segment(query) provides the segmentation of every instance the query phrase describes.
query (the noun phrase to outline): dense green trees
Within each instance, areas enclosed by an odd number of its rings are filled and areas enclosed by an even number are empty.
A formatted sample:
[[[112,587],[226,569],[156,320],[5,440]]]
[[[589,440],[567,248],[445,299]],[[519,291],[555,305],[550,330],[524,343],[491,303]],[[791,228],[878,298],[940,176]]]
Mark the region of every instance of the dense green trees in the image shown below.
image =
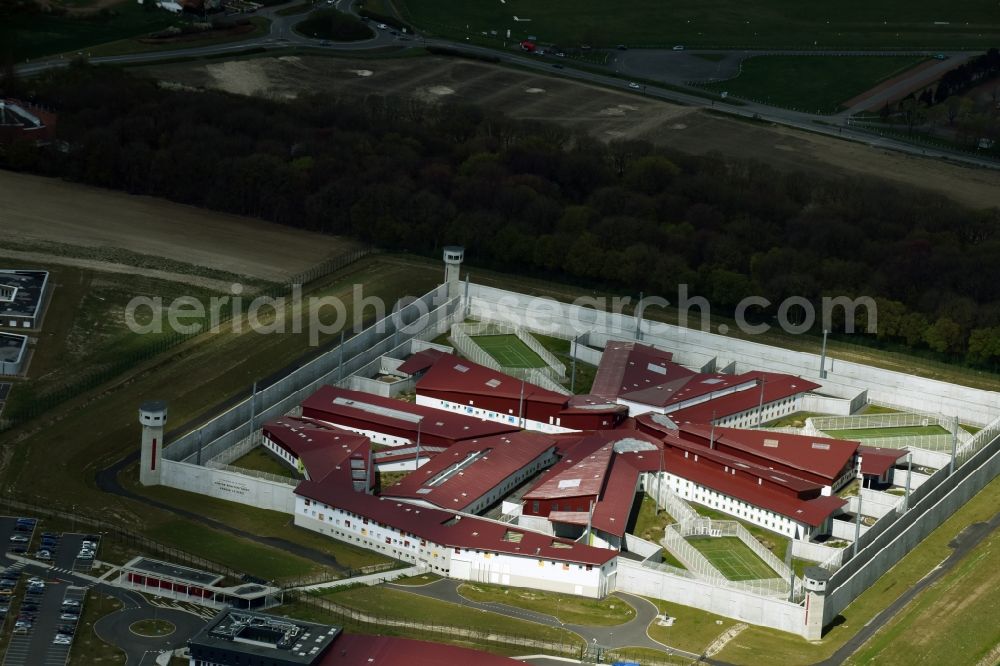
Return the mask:
[[[942,197],[874,181],[776,171],[763,164],[684,155],[637,141],[602,143],[554,125],[519,122],[476,108],[379,97],[345,100],[323,94],[284,103],[209,92],[174,92],[114,70],[77,66],[27,83],[8,82],[6,92],[42,101],[60,110],[59,145],[37,148],[18,146],[2,152],[2,165],[261,218],[322,232],[349,235],[386,248],[434,254],[446,243],[464,244],[472,264],[662,295],[674,302],[680,282],[710,299],[717,311],[731,310],[745,295],[760,294],[775,303],[788,296],[871,296],[879,298],[879,330],[869,344],[905,346],[995,368],[1000,357],[1000,212],[967,210]]]

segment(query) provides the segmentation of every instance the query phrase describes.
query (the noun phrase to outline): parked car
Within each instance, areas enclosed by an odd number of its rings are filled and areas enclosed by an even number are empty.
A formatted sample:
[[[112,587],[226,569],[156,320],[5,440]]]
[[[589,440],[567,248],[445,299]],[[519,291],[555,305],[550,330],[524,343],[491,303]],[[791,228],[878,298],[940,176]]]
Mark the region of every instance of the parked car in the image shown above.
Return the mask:
[[[52,559],[50,551],[46,550],[41,550],[36,552],[35,556],[37,560],[47,561]]]
[[[68,624],[64,624],[57,627],[58,632],[65,635],[72,635],[75,633],[76,627],[73,625]]]
[[[80,605],[79,601],[70,599],[64,599],[62,603],[62,608],[78,608]]]
[[[16,635],[21,635],[28,634],[30,630],[30,627],[19,626],[15,626],[12,633]]]
[[[78,621],[79,617],[76,613],[62,613],[59,618],[62,621],[70,621],[74,622]]]
[[[382,23],[378,23],[376,27],[380,30],[384,30],[388,29],[388,28],[387,24]]]
[[[53,645],[72,645],[72,637],[65,636],[61,635],[56,635],[53,640]]]
[[[628,87],[632,89],[639,89],[641,88],[640,84],[639,84],[635,82],[628,82]]]
[[[686,48],[682,45],[675,45],[672,50],[677,51],[682,51]]]
[[[28,543],[30,539],[28,537],[21,535],[13,535],[8,539],[13,543]]]

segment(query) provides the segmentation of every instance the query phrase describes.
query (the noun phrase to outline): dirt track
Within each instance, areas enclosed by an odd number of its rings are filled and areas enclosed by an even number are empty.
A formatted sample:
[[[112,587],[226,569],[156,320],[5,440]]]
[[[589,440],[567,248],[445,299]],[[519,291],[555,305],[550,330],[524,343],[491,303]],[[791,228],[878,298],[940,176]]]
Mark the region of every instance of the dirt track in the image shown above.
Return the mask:
[[[218,213],[147,197],[141,197],[69,183],[53,179],[0,171],[0,205],[3,232],[14,237],[83,246],[105,246],[118,248],[265,280],[278,281],[309,268],[330,256],[335,256],[354,244],[344,239],[306,232],[253,219]]]
[[[399,94],[427,101],[446,99],[486,105],[514,117],[551,121],[587,132],[605,141],[615,138],[643,138],[687,152],[699,154],[714,152],[729,156],[758,159],[782,169],[881,177],[902,184],[929,188],[973,207],[1000,206],[1000,172],[969,168],[873,149],[867,146],[783,128],[749,124],[708,113],[700,109],[647,100],[640,96],[558,78],[478,63],[434,57],[372,60],[286,56],[193,65],[189,63],[154,66],[138,70],[164,80],[196,87],[224,89],[236,93],[288,98],[313,90],[325,90],[351,97],[379,94]]]

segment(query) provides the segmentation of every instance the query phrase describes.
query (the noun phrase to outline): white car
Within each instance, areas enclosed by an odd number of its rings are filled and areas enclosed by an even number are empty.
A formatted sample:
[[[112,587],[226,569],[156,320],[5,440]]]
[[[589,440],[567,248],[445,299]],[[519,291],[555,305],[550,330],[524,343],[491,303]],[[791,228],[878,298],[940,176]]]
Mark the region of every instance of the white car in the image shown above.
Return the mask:
[[[96,547],[96,543],[92,541],[86,540],[81,543],[81,549],[90,550]]]
[[[71,607],[79,607],[80,604],[78,600],[66,599],[62,601],[62,606],[66,608]]]
[[[385,30],[389,28],[388,27],[387,24],[382,23],[378,23],[376,27],[381,30]]]
[[[37,576],[28,579],[27,584],[30,585],[44,585],[45,581]]]
[[[686,48],[682,45],[675,45],[672,50],[677,51],[682,51]]]
[[[629,82],[628,87],[632,89],[639,89],[641,88],[640,84],[639,84],[635,82]]]
[[[73,638],[61,635],[57,635],[53,640],[53,645],[72,645],[72,639]]]
[[[12,535],[9,540],[13,543],[29,543],[29,538],[22,535]]]

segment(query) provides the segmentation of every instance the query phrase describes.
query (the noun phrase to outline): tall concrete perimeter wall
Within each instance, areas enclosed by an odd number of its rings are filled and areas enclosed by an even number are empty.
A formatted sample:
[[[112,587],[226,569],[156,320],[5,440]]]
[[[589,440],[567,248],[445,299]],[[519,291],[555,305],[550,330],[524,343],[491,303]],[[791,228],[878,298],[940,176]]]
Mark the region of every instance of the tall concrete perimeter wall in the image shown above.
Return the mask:
[[[293,514],[295,507],[293,491],[295,487],[295,483],[284,483],[224,470],[164,459],[161,479],[163,485],[216,498],[240,503],[258,508]]]
[[[199,443],[201,447],[200,459],[204,462],[246,437],[265,421],[288,413],[322,385],[341,382],[355,373],[372,374],[380,368],[382,356],[408,352],[409,340],[416,338],[434,337],[448,328],[459,307],[459,299],[445,300],[446,290],[442,287],[432,291],[401,309],[397,315],[387,317],[305,364],[257,393],[256,398],[248,397],[196,429],[167,444],[163,454],[165,460],[197,462]]]
[[[829,596],[825,608],[824,622],[829,623],[852,601],[869,587],[938,526],[1000,473],[1000,438],[995,438],[949,477],[947,469],[939,470],[931,479],[911,494],[910,509],[873,537],[873,530],[864,536],[873,538],[862,540],[864,547],[841,568],[833,574],[830,585],[833,591]]]
[[[1000,394],[978,390],[841,360],[827,361],[828,378],[822,381],[818,380],[820,355],[788,350],[702,331],[645,320],[642,326],[642,341],[672,350],[678,362],[700,367],[712,359],[719,359],[722,363],[735,362],[737,371],[763,368],[802,376],[823,384],[824,392],[844,397],[868,390],[868,398],[923,411],[960,416],[963,422],[981,425],[991,422],[1000,411]],[[634,317],[548,301],[545,306],[539,307],[541,299],[481,285],[469,285],[471,316],[506,320],[536,330],[543,329],[554,335],[570,338],[587,331],[590,345],[601,346],[609,339],[636,339],[637,321]],[[698,311],[693,310],[691,320],[697,321]]]
[[[765,597],[738,590],[723,588],[701,580],[673,575],[624,558],[619,558],[616,585],[617,590],[660,599],[696,608],[722,616],[801,635],[805,628],[805,606],[773,598]]]

